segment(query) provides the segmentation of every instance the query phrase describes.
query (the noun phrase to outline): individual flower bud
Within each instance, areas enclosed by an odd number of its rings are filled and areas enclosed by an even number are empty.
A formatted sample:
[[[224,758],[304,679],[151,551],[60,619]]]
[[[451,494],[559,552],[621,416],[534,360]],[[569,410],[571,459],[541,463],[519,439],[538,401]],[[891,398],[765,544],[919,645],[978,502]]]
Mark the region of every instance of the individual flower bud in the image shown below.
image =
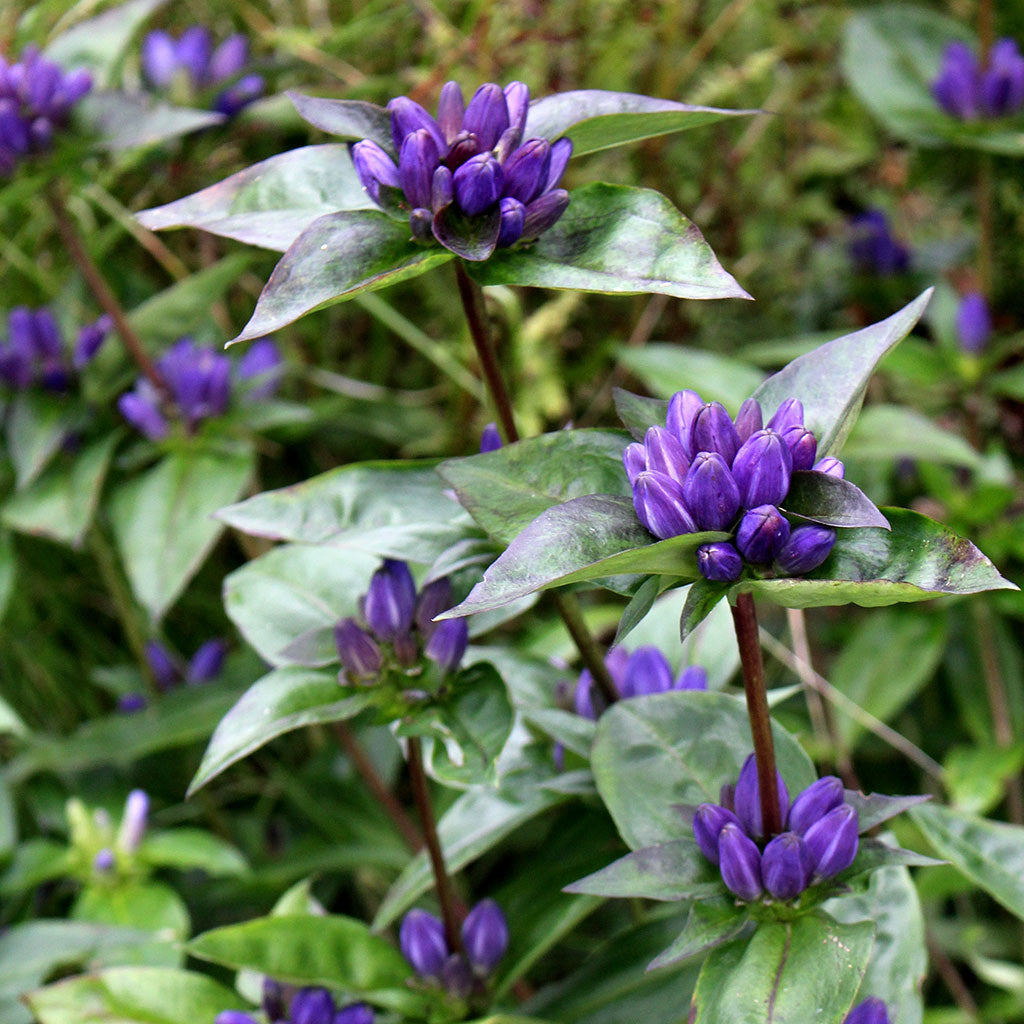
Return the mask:
[[[737,780],[734,797],[736,815],[749,836],[755,839],[761,839],[764,835],[759,784],[756,759],[755,755],[751,753],[746,759]],[[789,804],[787,787],[780,773],[776,772],[778,800],[781,815],[784,825]]]
[[[393,650],[397,661],[402,667],[411,668],[419,661],[420,653],[419,644],[411,632],[397,634],[392,641]]]
[[[594,701],[594,687],[592,674],[588,670],[584,669],[578,678],[573,697],[573,703],[576,714],[592,721],[596,721],[598,716]]]
[[[53,314],[47,309],[43,308],[35,311],[33,329],[33,338],[36,355],[42,358],[59,358],[63,353],[63,346],[59,329]]]
[[[190,661],[187,673],[187,679],[190,683],[199,684],[213,680],[220,674],[227,651],[227,642],[220,638],[215,638],[206,642],[199,647]]]
[[[503,447],[501,435],[495,422],[490,422],[485,427],[481,434],[479,449],[481,454],[497,450]]]
[[[474,971],[481,975],[488,975],[493,971],[504,955],[508,947],[509,935],[506,919],[498,904],[494,900],[488,899],[480,902],[469,912],[462,926],[462,938],[467,957]]]
[[[569,193],[563,189],[553,189],[536,198],[526,207],[523,234],[523,238],[529,240],[535,239],[545,232],[559,220],[567,208],[570,200]]]
[[[436,213],[451,204],[454,198],[453,172],[447,167],[442,165],[436,168],[433,175],[431,193],[431,209]]]
[[[93,862],[93,869],[98,874],[104,875],[109,873],[115,868],[115,857],[113,851],[108,848],[103,848],[95,856]]]
[[[943,56],[943,62],[939,75],[933,82],[931,88],[932,94],[942,109],[951,116],[963,120],[974,119],[979,115],[982,100],[981,91],[981,70],[976,56],[966,44],[960,41],[954,41],[947,46]]]
[[[762,412],[759,402],[752,398],[743,402],[735,420],[735,424],[741,445],[752,435],[761,430],[763,425]]]
[[[726,887],[735,895],[744,901],[751,901],[759,898],[763,891],[761,875],[761,856],[756,845],[737,824],[727,823],[720,829],[718,846],[720,871]]]
[[[340,660],[345,672],[355,680],[363,679],[375,676],[380,672],[383,662],[380,649],[372,637],[352,618],[345,618],[335,628],[335,641]]]
[[[180,674],[176,663],[168,650],[157,641],[148,641],[145,646],[146,661],[158,688],[163,691],[170,689],[180,681]]]
[[[783,433],[783,439],[792,456],[792,467],[794,471],[806,471],[811,469],[816,459],[817,443],[815,434],[800,423],[789,428]]]
[[[803,425],[804,419],[804,412],[801,400],[794,398],[788,398],[781,403],[767,425],[770,429],[781,435],[794,426]]]
[[[427,130],[433,138],[439,152],[443,152],[447,145],[438,124],[422,106],[405,96],[392,99],[387,105],[391,118],[391,133],[395,151],[400,152],[405,138],[414,131],[421,129]]]
[[[481,149],[477,137],[468,131],[460,131],[451,145],[445,158],[444,163],[453,173],[468,160],[480,153]]]
[[[233,117],[255,100],[261,97],[265,90],[265,81],[263,77],[257,74],[250,74],[244,76],[217,95],[212,105],[214,110],[228,117]]]
[[[117,706],[119,711],[123,713],[130,714],[143,710],[149,705],[146,696],[140,693],[128,693],[119,698]]]
[[[656,647],[648,645],[639,648],[629,656],[619,689],[623,698],[628,698],[666,692],[672,689],[673,681],[672,670],[665,655]]]
[[[742,572],[742,561],[736,549],[730,542],[717,542],[703,545],[697,549],[697,557],[698,569],[703,577],[714,582],[733,582],[739,578]]]
[[[508,247],[515,244],[522,236],[525,223],[525,208],[521,202],[516,199],[505,197],[499,201],[500,218],[501,218],[498,237],[496,245],[501,248]]]
[[[442,577],[431,582],[422,588],[416,600],[414,612],[414,621],[417,628],[423,636],[428,637],[438,628],[439,624],[433,621],[438,615],[452,607],[453,600],[450,582],[447,577]]]
[[[468,643],[468,624],[465,618],[447,619],[437,624],[426,644],[424,652],[428,658],[435,662],[444,673],[454,672],[458,667],[465,653]]]
[[[725,459],[716,451],[704,451],[696,454],[684,481],[682,491],[685,504],[698,528],[702,530],[725,530],[733,523],[740,508],[740,492]]]
[[[719,865],[719,836],[724,826],[730,823],[739,826],[739,822],[733,812],[717,804],[705,803],[697,807],[693,821],[693,832],[698,847],[706,858],[715,865]]]
[[[789,538],[791,530],[789,523],[775,505],[762,505],[749,510],[743,516],[737,531],[736,545],[742,555],[752,564],[766,564],[771,563]]]
[[[214,1020],[214,1024],[257,1024],[254,1018],[249,1014],[239,1010],[227,1010],[219,1013]]]
[[[150,441],[157,441],[165,439],[169,432],[168,424],[158,407],[159,399],[153,387],[143,388],[150,383],[144,380],[134,391],[120,396],[117,405],[119,411],[126,421],[138,430]]]
[[[446,960],[441,973],[441,984],[446,993],[451,997],[458,1000],[467,1000],[475,987],[475,980],[473,971],[466,958],[460,954],[452,954]]]
[[[844,1020],[843,1024],[890,1024],[890,1019],[886,1005],[880,1000],[876,998],[869,998],[853,1008]]]
[[[560,182],[573,150],[573,142],[567,138],[561,138],[552,143],[551,158],[549,166],[548,175],[543,191],[549,191],[557,187]]]
[[[523,82],[514,81],[506,85],[504,91],[510,126],[518,129],[520,133],[524,133],[530,101],[530,90]]]
[[[844,802],[844,787],[842,782],[837,776],[824,776],[801,792],[794,800],[790,809],[787,825],[791,831],[801,834],[805,833],[809,827]]]
[[[681,488],[675,481],[663,474],[645,471],[638,475],[633,485],[633,504],[640,522],[655,536],[662,539],[696,531],[696,526],[686,507]]]
[[[768,843],[762,854],[761,867],[763,885],[773,898],[784,901],[795,899],[808,887],[813,871],[813,860],[807,845],[802,837],[791,831],[778,835]]]
[[[407,913],[401,924],[399,938],[401,952],[412,968],[422,977],[440,980],[442,970],[448,957],[448,950],[442,922],[435,916],[420,909],[413,909]]]
[[[547,139],[530,139],[512,153],[504,167],[504,194],[526,204],[535,198],[543,189],[547,179],[551,156],[551,146]]]
[[[73,364],[76,369],[80,370],[90,363],[95,356],[106,339],[112,327],[112,322],[109,316],[105,315],[100,317],[97,321],[82,328],[76,341],[73,353]]]
[[[771,429],[755,431],[741,446],[733,462],[732,473],[738,487],[741,507],[750,509],[764,504],[779,505],[788,493],[793,462],[789,447],[780,435]]]
[[[510,124],[508,107],[504,93],[500,87],[493,83],[486,83],[477,89],[467,106],[463,120],[463,128],[477,136],[482,151],[490,151]]]
[[[212,39],[208,29],[202,26],[196,25],[190,27],[183,32],[177,43],[177,60],[179,65],[187,68],[195,84],[199,86],[205,84],[212,50]]]
[[[374,634],[381,640],[392,640],[400,633],[408,632],[412,624],[416,598],[416,590],[414,581],[406,563],[388,558],[372,577],[365,597],[364,614],[367,622]]]
[[[422,243],[431,242],[433,238],[433,215],[429,209],[423,208],[416,208],[410,212],[409,221],[410,232],[414,240]]]
[[[147,827],[149,810],[149,799],[146,793],[140,789],[135,789],[130,792],[127,798],[117,840],[118,847],[127,852],[133,852],[139,847]]]
[[[248,42],[245,36],[240,34],[233,34],[219,44],[213,52],[209,62],[208,73],[210,81],[214,83],[236,76],[243,70],[248,60]]]
[[[816,462],[813,467],[814,471],[819,472],[842,479],[845,475],[845,468],[843,463],[835,457],[828,456],[821,459]]]
[[[956,318],[956,331],[961,347],[968,353],[977,354],[984,350],[992,332],[992,324],[989,309],[985,297],[981,293],[973,292],[963,297],[958,308]]]
[[[676,679],[673,688],[677,690],[700,691],[706,691],[708,687],[707,671],[700,665],[692,665],[684,668]]]
[[[503,182],[503,174],[500,164],[489,151],[472,157],[455,171],[454,178],[455,196],[464,214],[471,217],[479,215],[497,202],[501,194]]]
[[[330,993],[324,988],[307,987],[299,990],[293,998],[290,1009],[291,1024],[332,1024],[335,1011],[335,1005]]]
[[[170,85],[178,66],[175,41],[167,32],[159,30],[149,32],[143,42],[141,58],[142,69],[145,76],[154,87],[161,89]]]
[[[261,1007],[270,1022],[281,1020],[286,1016],[285,994],[284,987],[274,979],[264,977],[261,994]]]
[[[988,58],[988,65],[981,77],[981,101],[984,111],[991,117],[1003,117],[1017,112],[1024,103],[1024,61],[1013,39],[1005,38],[997,41],[992,45]]]
[[[647,461],[647,452],[644,445],[637,442],[628,444],[623,453],[623,461],[627,476],[631,485],[635,484],[637,476],[648,468]]]
[[[333,1024],[374,1024],[374,1014],[372,1008],[366,1003],[359,1002],[350,1004],[338,1010],[333,1018]]]
[[[425,129],[419,129],[406,136],[401,148],[398,167],[399,182],[405,197],[415,209],[431,207],[432,197],[432,184],[435,171],[438,167],[440,158],[439,150],[430,132]]]
[[[827,814],[808,829],[804,837],[815,862],[815,877],[821,879],[831,878],[843,871],[853,863],[858,849],[858,816],[856,810],[848,804],[842,804]]]
[[[739,437],[734,423],[721,403],[714,402],[703,405],[692,419],[690,445],[694,459],[701,452],[717,453],[723,458],[727,467],[731,465],[739,447]]]
[[[497,143],[493,149],[493,154],[504,169],[512,153],[516,151],[521,141],[521,134],[518,129],[510,127],[501,135]]]
[[[245,353],[236,368],[236,377],[241,381],[248,382],[245,397],[247,401],[255,401],[273,396],[279,385],[284,369],[284,361],[279,348],[273,338],[265,337],[254,342]]]
[[[828,557],[836,541],[836,531],[828,527],[813,524],[796,528],[776,556],[775,567],[778,573],[789,576],[797,576],[805,574],[819,567]]]
[[[659,426],[652,426],[646,431],[643,444],[646,455],[646,468],[663,473],[682,485],[690,467],[690,461],[682,445],[671,431]]]
[[[457,82],[449,81],[442,87],[439,97],[437,122],[444,137],[445,142],[450,145],[462,129],[465,106],[461,88]]]

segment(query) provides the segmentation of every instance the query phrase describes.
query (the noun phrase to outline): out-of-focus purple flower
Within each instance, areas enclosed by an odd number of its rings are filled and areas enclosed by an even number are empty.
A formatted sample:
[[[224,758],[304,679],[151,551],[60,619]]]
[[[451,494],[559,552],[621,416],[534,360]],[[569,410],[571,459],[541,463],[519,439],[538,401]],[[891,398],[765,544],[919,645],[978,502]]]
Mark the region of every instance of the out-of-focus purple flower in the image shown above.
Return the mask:
[[[360,1002],[346,1005],[338,1010],[335,1015],[332,1024],[374,1024],[374,1012],[368,1004]]]
[[[286,1007],[285,988],[280,982],[268,977],[264,977],[261,994],[261,1008],[271,1022],[278,1021],[286,1016]]]
[[[481,435],[479,447],[480,453],[486,453],[502,448],[502,438],[495,423],[491,422],[486,425]]]
[[[96,873],[101,874],[107,874],[113,870],[116,862],[114,852],[108,848],[103,848],[95,856],[93,862],[93,868]]]
[[[976,56],[969,46],[959,40],[949,44],[944,53],[942,67],[931,87],[933,96],[944,111],[952,116],[962,120],[976,119],[981,112],[981,69]]]
[[[505,954],[509,940],[509,932],[505,917],[497,903],[493,900],[487,899],[480,902],[469,912],[462,926],[462,938],[468,960],[475,971],[484,977],[492,972]]]
[[[176,661],[168,650],[159,641],[151,640],[146,643],[145,649],[146,659],[150,670],[159,689],[168,690],[175,686],[181,679],[181,673]]]
[[[983,294],[975,291],[966,295],[961,299],[956,316],[956,331],[962,348],[967,352],[977,354],[984,350],[992,333],[992,322],[988,304]]]
[[[468,622],[464,617],[455,619],[448,619],[436,624],[427,641],[424,650],[425,655],[437,664],[444,674],[454,672],[460,664],[468,645]]]
[[[235,377],[245,385],[245,399],[252,401],[273,397],[279,386],[284,366],[284,362],[279,349],[273,338],[267,337],[256,340],[249,348],[238,364]]]
[[[213,638],[202,644],[196,651],[189,664],[186,676],[189,683],[200,684],[211,681],[220,675],[227,651],[227,642],[220,638]]]
[[[910,250],[892,236],[886,215],[881,210],[870,210],[853,218],[851,225],[851,240],[849,246],[850,256],[860,270],[884,276],[889,276],[904,273],[910,265]]]
[[[326,989],[309,987],[299,990],[293,998],[290,1008],[290,1018],[291,1024],[332,1024],[335,1012],[335,1005],[332,996]]]
[[[363,613],[371,629],[379,640],[392,640],[400,633],[408,632],[412,624],[416,598],[416,587],[412,576],[406,563],[389,558],[373,575],[365,598]]]
[[[85,326],[80,331],[73,350],[73,364],[76,370],[81,370],[92,361],[106,339],[112,328],[112,319],[107,315],[103,315],[93,323]]]
[[[138,381],[134,390],[120,396],[117,403],[118,409],[126,421],[151,441],[161,441],[169,435],[169,424],[160,410],[160,395],[148,379],[143,378]]]
[[[960,120],[970,120],[1005,117],[1016,113],[1024,106],[1024,61],[1014,39],[999,39],[991,48],[987,65],[983,67],[970,47],[960,41],[950,42],[944,53],[942,66],[931,87],[933,96],[941,108],[949,115]]]
[[[706,669],[702,666],[696,665],[689,665],[682,670],[675,683],[674,689],[694,691],[705,691],[708,687],[708,678]]]
[[[149,797],[142,789],[135,789],[129,793],[126,803],[118,835],[118,845],[120,849],[129,852],[133,852],[139,847],[147,827],[149,811]]]
[[[214,1024],[258,1024],[250,1014],[240,1010],[227,1010],[219,1013],[214,1020]]]
[[[138,693],[129,693],[120,697],[118,701],[118,710],[127,714],[134,713],[143,710],[147,707],[148,703],[147,699],[144,694]]]
[[[372,637],[351,617],[341,621],[335,628],[335,639],[340,661],[345,672],[356,681],[373,678],[380,672],[383,662],[380,649]]]
[[[981,80],[981,99],[983,108],[990,117],[1002,117],[1016,113],[1024,104],[1024,60],[1015,41],[1007,37],[995,42],[990,51],[988,63]]]
[[[869,998],[853,1008],[844,1020],[844,1024],[890,1024],[890,1019],[886,1005],[880,1000],[876,998]]]
[[[435,916],[420,909],[415,909],[408,912],[402,922],[399,935],[400,946],[403,956],[420,976],[440,981],[442,970],[449,955],[442,922]]]
[[[836,542],[836,531],[828,527],[813,524],[796,528],[792,532],[775,557],[775,568],[779,573],[789,576],[801,576],[818,568],[827,558]]]

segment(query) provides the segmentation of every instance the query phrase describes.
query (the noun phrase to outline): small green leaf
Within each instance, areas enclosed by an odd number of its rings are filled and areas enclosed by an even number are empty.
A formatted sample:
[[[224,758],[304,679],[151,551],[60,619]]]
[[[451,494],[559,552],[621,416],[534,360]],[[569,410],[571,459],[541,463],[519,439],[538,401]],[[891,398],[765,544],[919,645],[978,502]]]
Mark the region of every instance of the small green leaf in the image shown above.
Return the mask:
[[[665,426],[668,404],[667,400],[651,398],[637,395],[620,388],[615,388],[613,392],[617,414],[635,440],[642,441],[648,428],[653,425]]]
[[[117,91],[103,91],[88,94],[75,108],[75,117],[84,131],[97,137],[99,145],[106,150],[116,152],[154,145],[224,122],[224,115],[214,111],[191,109],[174,106],[143,93],[129,93]]]
[[[750,924],[746,912],[738,911],[732,898],[724,900],[702,900],[692,905],[683,931],[670,946],[651,962],[647,970],[654,970],[707,953],[735,937]]]
[[[928,795],[889,796],[882,794],[867,794],[846,789],[844,801],[858,812],[859,831],[864,834],[882,823],[930,799]]]
[[[396,157],[391,131],[391,119],[388,110],[375,104],[367,102],[314,97],[293,90],[286,93],[301,117],[309,123],[327,133],[353,141],[369,139],[377,143],[391,155]]]
[[[17,572],[17,562],[11,535],[8,531],[0,529],[0,620],[1,622],[8,609],[15,585]],[[20,722],[18,717],[6,703],[0,701],[0,736],[5,732],[24,732],[23,724],[19,727],[13,723]]]
[[[673,581],[663,576],[650,574],[635,590],[620,618],[612,646],[620,644],[647,615],[662,592]]]
[[[69,433],[76,426],[76,418],[69,413],[68,403],[58,396],[29,391],[18,393],[7,409],[5,427],[7,450],[14,465],[16,484],[19,489],[27,486],[39,476],[57,454]]]
[[[163,882],[134,880],[121,883],[115,886],[88,885],[80,893],[72,909],[74,919],[100,924],[148,930],[162,941],[157,945],[143,945],[125,956],[124,962],[148,966],[179,966],[182,957],[179,950],[167,947],[162,943],[178,943],[186,938],[191,929],[188,910],[183,900],[175,890]]]
[[[175,829],[153,832],[146,835],[138,850],[138,856],[143,862],[159,867],[167,867],[179,870],[199,869],[213,876],[233,876],[245,874],[248,870],[246,860],[237,848],[215,835],[202,829],[182,827]]]
[[[804,519],[830,526],[843,528],[862,527],[876,527],[889,530],[889,523],[862,491],[850,482],[825,473],[809,471],[793,473],[789,489],[784,502],[784,511]]]
[[[680,642],[685,641],[696,628],[714,609],[729,590],[729,584],[708,580],[701,576],[689,587],[680,618]]]

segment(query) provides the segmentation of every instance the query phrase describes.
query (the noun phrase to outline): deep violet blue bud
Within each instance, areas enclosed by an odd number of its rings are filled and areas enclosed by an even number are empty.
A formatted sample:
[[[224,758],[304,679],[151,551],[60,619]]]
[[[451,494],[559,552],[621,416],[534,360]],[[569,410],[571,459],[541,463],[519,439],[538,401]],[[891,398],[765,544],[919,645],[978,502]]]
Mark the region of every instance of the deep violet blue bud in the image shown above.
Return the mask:
[[[129,714],[138,712],[145,709],[148,705],[148,701],[144,694],[138,693],[129,693],[120,697],[118,701],[118,710],[123,713]]]
[[[844,1020],[843,1024],[890,1024],[890,1019],[886,1005],[880,1000],[876,998],[869,998],[853,1008]]]
[[[150,803],[147,793],[140,789],[135,789],[130,792],[127,798],[117,839],[118,846],[124,851],[133,852],[138,849],[147,827]]]
[[[208,78],[211,83],[217,83],[238,75],[244,68],[248,60],[248,42],[245,36],[240,34],[235,34],[228,37],[219,44],[213,52],[210,59],[208,69]]]
[[[493,154],[502,166],[505,167],[510,156],[519,147],[521,140],[521,134],[518,129],[509,127],[502,135],[493,149]]]
[[[428,637],[441,625],[433,621],[436,616],[452,607],[453,600],[450,582],[446,576],[433,581],[425,586],[420,592],[416,600],[414,615],[415,625],[423,636]]]
[[[763,852],[761,862],[762,881],[769,894],[777,900],[793,900],[806,889],[812,876],[814,862],[804,838],[791,831],[778,835],[768,843]]]
[[[335,629],[335,641],[341,663],[346,673],[357,680],[375,676],[382,668],[382,656],[379,648],[373,638],[352,618],[347,618],[338,623]]]
[[[434,118],[417,102],[403,96],[394,98],[386,105],[391,117],[391,130],[395,151],[400,152],[406,136],[419,129],[425,129],[432,135],[439,152],[448,148],[440,128]]]
[[[567,138],[561,138],[552,143],[550,160],[547,179],[544,190],[548,191],[555,188],[560,182],[573,151],[573,142]]]
[[[683,484],[690,466],[690,462],[683,447],[674,434],[667,429],[659,426],[652,426],[646,431],[643,444],[646,458],[646,468],[667,475],[677,482]]]
[[[91,72],[84,68],[71,71],[65,76],[62,89],[63,95],[61,105],[63,109],[60,113],[65,113],[72,106],[92,90],[93,78]]]
[[[428,208],[417,208],[412,210],[409,216],[410,231],[414,239],[422,243],[433,241],[433,215]]]
[[[802,404],[799,399],[791,397],[783,401],[769,421],[766,427],[782,435],[793,426],[803,426],[804,420],[804,412]]]
[[[407,913],[401,924],[399,937],[401,953],[420,976],[439,980],[448,954],[443,924],[437,917],[420,909],[414,909]]]
[[[852,864],[858,850],[858,816],[856,810],[848,804],[841,804],[807,829],[805,839],[814,860],[816,878],[823,879],[834,877]]]
[[[374,1014],[372,1009],[368,1004],[360,1002],[349,1004],[338,1010],[334,1016],[332,1024],[374,1024]]]
[[[725,459],[716,451],[701,451],[696,454],[684,481],[682,489],[685,504],[698,528],[702,530],[726,530],[735,519],[740,507],[740,492]]]
[[[412,624],[416,598],[416,590],[414,581],[406,563],[388,558],[372,577],[365,598],[363,610],[367,622],[378,639],[391,640],[400,633],[408,632]]]
[[[534,200],[526,207],[523,233],[523,237],[527,239],[535,239],[545,232],[559,220],[567,208],[570,200],[569,193],[563,189],[552,189]]]
[[[477,216],[496,203],[500,197],[503,181],[503,173],[500,165],[491,153],[486,152],[470,158],[455,171],[453,184],[456,198],[461,209],[468,216]]]
[[[247,74],[219,93],[215,98],[212,106],[214,110],[230,118],[235,116],[248,105],[261,97],[265,91],[265,79],[259,74]]]
[[[595,700],[595,688],[592,676],[589,670],[584,670],[579,676],[574,693],[574,709],[578,715],[595,721],[598,716]],[[617,691],[622,694],[624,677],[629,660],[629,655],[623,648],[615,647],[607,652],[604,660]]]
[[[744,513],[737,530],[736,539],[736,546],[745,559],[754,564],[768,564],[773,561],[789,539],[791,530],[790,524],[775,505],[766,504],[751,509]]]
[[[811,469],[816,459],[817,443],[815,434],[801,424],[789,427],[782,435],[783,439],[791,454],[793,471],[805,471]]]
[[[1015,113],[1024,105],[1024,61],[1014,40],[1005,38],[997,41],[991,48],[988,65],[982,75],[981,84],[981,99],[984,110],[989,116],[1000,117]]]
[[[28,152],[31,146],[31,137],[29,123],[21,116],[13,102],[0,106],[0,146],[14,155],[11,159]]]
[[[220,675],[227,651],[227,642],[220,638],[213,638],[202,644],[196,651],[189,663],[186,679],[193,684],[200,684],[211,681]]]
[[[756,759],[752,753],[746,760],[742,768],[735,787],[734,800],[735,813],[749,836],[759,840],[763,835],[761,804]],[[789,804],[788,791],[780,773],[776,772],[777,782],[778,800],[784,823]]]
[[[647,645],[636,649],[629,657],[618,689],[624,699],[669,691],[673,688],[673,677],[671,668],[666,657],[657,647]]]
[[[731,466],[740,444],[739,437],[735,426],[727,411],[721,403],[714,402],[703,405],[692,419],[690,445],[694,458],[701,452],[715,452],[722,456],[727,466]]]
[[[627,476],[631,485],[635,483],[638,476],[647,469],[647,454],[645,446],[638,442],[631,442],[625,449],[623,453],[623,461]]]
[[[734,545],[728,542],[716,542],[703,545],[697,549],[698,568],[703,577],[714,582],[732,582],[738,579],[742,572],[742,560]]]
[[[643,471],[636,479],[633,485],[633,504],[640,522],[656,537],[663,539],[697,531],[696,525],[687,509],[680,485],[666,475],[650,471]]]
[[[844,787],[842,782],[837,776],[824,776],[802,791],[793,801],[787,823],[791,831],[801,834],[827,814],[844,802]]]
[[[360,181],[370,197],[377,203],[381,202],[381,186],[392,188],[400,188],[399,171],[391,157],[376,143],[370,140],[364,140],[355,144],[352,148],[353,163]]]
[[[178,65],[175,41],[168,33],[162,30],[154,30],[147,34],[143,43],[141,56],[143,73],[150,83],[157,88],[164,88],[170,85]]]
[[[414,208],[427,208],[431,205],[433,175],[439,164],[441,154],[431,133],[425,129],[419,129],[407,135],[402,144],[399,159],[399,181],[406,198]]]
[[[463,129],[477,136],[481,151],[490,151],[510,124],[509,113],[504,93],[500,87],[493,83],[486,83],[479,87],[467,105],[463,121]]]
[[[431,196],[431,208],[435,213],[451,204],[454,198],[453,172],[446,166],[440,166],[435,170],[432,181]]]
[[[466,131],[460,131],[449,148],[444,161],[445,165],[454,172],[468,160],[481,152],[479,141],[475,135]]]
[[[991,316],[986,299],[981,293],[975,292],[965,295],[960,301],[956,316],[956,331],[961,347],[969,353],[976,354],[984,350],[992,332]]]
[[[134,391],[122,395],[118,400],[118,409],[125,420],[151,441],[158,441],[167,437],[169,430],[167,422],[159,408],[159,395],[147,379],[139,382]]]
[[[495,422],[490,422],[485,427],[481,434],[479,449],[480,453],[486,453],[500,449],[503,445],[501,435]]]
[[[960,41],[949,43],[944,53],[941,69],[931,87],[932,95],[944,111],[951,116],[964,120],[976,118],[980,114],[981,102],[981,70],[976,56],[966,44]]]
[[[512,153],[504,166],[504,194],[519,200],[523,204],[529,203],[545,188],[551,156],[551,144],[545,139],[530,139]]]
[[[666,419],[666,427],[680,442],[688,458],[692,458],[694,452],[691,441],[692,425],[697,413],[705,406],[699,394],[691,390],[684,390],[674,394],[669,401]]]
[[[684,668],[676,679],[673,688],[677,690],[700,691],[706,691],[708,687],[708,678],[706,669],[698,665],[691,665]]]
[[[444,137],[445,142],[450,145],[462,129],[465,107],[462,89],[456,81],[449,81],[441,89],[439,98],[437,122]]]
[[[501,219],[499,233],[496,245],[503,248],[513,245],[521,238],[525,224],[525,208],[521,202],[515,198],[505,197],[500,200],[499,205]]]
[[[465,618],[448,619],[436,624],[426,644],[424,651],[427,657],[436,663],[444,673],[451,673],[457,669],[465,653],[468,643],[468,624]]]
[[[776,569],[783,574],[791,576],[803,575],[819,567],[828,557],[836,541],[836,530],[824,526],[813,524],[799,527],[792,531],[789,538],[776,556]]]
[[[264,977],[261,994],[261,1007],[269,1021],[273,1022],[284,1018],[287,1013],[286,1007],[285,990],[283,985],[274,979]]]
[[[214,1024],[257,1024],[254,1018],[246,1012],[239,1010],[227,1010],[219,1012],[214,1020]]]
[[[76,369],[81,370],[94,358],[103,344],[112,328],[111,318],[107,315],[103,315],[93,323],[85,326],[80,331],[73,350],[73,364]]]
[[[719,854],[718,841],[722,828],[727,824],[731,823],[739,827],[739,822],[733,812],[717,804],[705,803],[697,807],[693,821],[693,830],[696,843],[703,854],[712,864],[719,865]]]
[[[462,937],[467,958],[475,971],[483,976],[491,973],[503,957],[508,947],[509,933],[505,916],[496,902],[490,899],[486,899],[477,904],[468,914],[462,926]]]
[[[291,1024],[332,1024],[335,1011],[335,1005],[330,993],[325,988],[303,988],[294,996],[290,1008],[290,1016]]]
[[[157,641],[147,641],[145,648],[146,659],[148,666],[159,689],[165,691],[173,687],[180,681],[181,675],[175,660],[167,649]]]
[[[32,332],[33,346],[36,355],[41,358],[58,358],[62,355],[63,347],[60,331],[52,312],[44,307],[34,311]]]
[[[772,430],[757,430],[742,443],[733,462],[732,473],[738,487],[741,507],[749,508],[767,504],[777,505],[782,502],[789,489],[793,460],[790,449],[781,436]]]
[[[93,862],[93,868],[96,873],[101,874],[106,874],[112,871],[115,866],[115,857],[113,851],[108,848],[103,848],[95,856]]]
[[[845,465],[838,459],[831,456],[827,456],[817,461],[813,467],[813,471],[824,473],[842,479],[845,475]]]
[[[752,435],[762,429],[763,419],[761,407],[757,400],[751,398],[744,401],[735,419],[735,424],[741,445]]]
[[[530,100],[530,90],[523,82],[514,81],[505,86],[503,91],[505,97],[510,126],[517,129],[521,134],[525,132],[525,128]]]
[[[719,832],[719,864],[722,878],[727,888],[735,895],[744,901],[751,901],[760,897],[763,892],[761,873],[761,855],[756,845],[743,831],[739,825],[732,823],[726,823]]]

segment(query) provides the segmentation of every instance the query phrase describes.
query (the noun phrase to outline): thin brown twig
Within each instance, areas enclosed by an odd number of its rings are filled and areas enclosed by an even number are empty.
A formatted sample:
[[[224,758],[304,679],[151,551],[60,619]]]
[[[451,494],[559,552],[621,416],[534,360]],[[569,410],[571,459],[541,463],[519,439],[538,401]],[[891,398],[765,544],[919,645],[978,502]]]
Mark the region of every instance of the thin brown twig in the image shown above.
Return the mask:
[[[953,962],[930,933],[926,939],[930,960],[961,1011],[972,1020],[980,1021],[979,1008],[963,978]]]

